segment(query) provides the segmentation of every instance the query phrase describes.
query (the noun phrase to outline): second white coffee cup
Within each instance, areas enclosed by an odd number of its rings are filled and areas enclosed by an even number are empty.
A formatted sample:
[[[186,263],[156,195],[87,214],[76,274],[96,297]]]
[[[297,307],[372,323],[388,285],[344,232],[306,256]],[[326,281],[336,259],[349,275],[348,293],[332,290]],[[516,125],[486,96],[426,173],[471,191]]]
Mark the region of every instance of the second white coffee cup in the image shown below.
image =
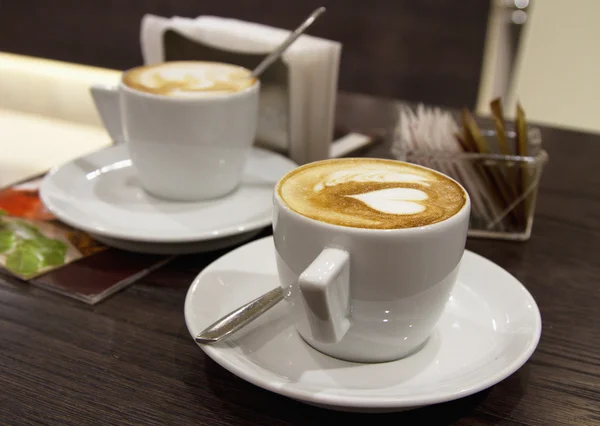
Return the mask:
[[[256,134],[260,83],[257,81],[243,90],[217,95],[176,97],[153,94],[134,89],[121,82],[117,87],[93,86],[91,92],[102,119],[111,137],[117,142],[126,142],[133,166],[136,170],[142,187],[149,193],[160,198],[181,201],[198,201],[221,197],[231,192],[240,184],[245,163],[248,157]]]
[[[281,180],[274,194],[274,240],[278,273],[292,321],[305,341],[318,350],[336,358],[357,362],[381,362],[399,359],[416,351],[424,345],[442,314],[456,280],[466,241],[470,210],[468,193],[457,183],[465,197],[464,205],[448,219],[430,225],[399,229],[373,229],[336,225],[304,216],[295,211],[283,200],[278,188],[294,170]],[[332,164],[345,161],[338,159],[312,163]],[[380,183],[382,174],[375,173],[375,181]],[[428,170],[412,164],[411,167]],[[448,177],[442,178],[454,182]]]

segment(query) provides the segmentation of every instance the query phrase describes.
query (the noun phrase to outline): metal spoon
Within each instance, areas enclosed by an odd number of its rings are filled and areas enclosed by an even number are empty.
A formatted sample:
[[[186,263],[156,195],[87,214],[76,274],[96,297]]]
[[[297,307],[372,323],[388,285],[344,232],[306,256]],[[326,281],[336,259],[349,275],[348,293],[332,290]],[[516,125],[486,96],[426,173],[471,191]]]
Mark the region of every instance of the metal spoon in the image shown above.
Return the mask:
[[[319,7],[293,32],[289,35],[287,39],[266,57],[252,72],[251,77],[257,78],[276,60],[277,60],[284,51],[304,32],[308,29],[320,15],[326,11],[326,7]]]
[[[257,298],[227,314],[196,335],[195,342],[205,344],[218,342],[251,322],[281,301],[284,297],[284,293],[281,287],[278,287]]]

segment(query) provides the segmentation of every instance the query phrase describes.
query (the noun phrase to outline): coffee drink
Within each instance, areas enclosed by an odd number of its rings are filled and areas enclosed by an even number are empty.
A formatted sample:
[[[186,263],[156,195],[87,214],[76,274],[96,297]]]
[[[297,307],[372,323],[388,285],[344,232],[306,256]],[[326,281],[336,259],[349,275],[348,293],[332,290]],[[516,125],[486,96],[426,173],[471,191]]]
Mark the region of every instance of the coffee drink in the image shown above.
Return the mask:
[[[224,95],[242,91],[254,85],[257,80],[251,76],[251,71],[245,68],[230,64],[214,62],[190,61],[176,61],[137,67],[126,72],[123,76],[123,82],[126,86],[140,91],[158,95],[180,97],[208,97]]]
[[[465,205],[467,197],[464,191],[456,182],[440,173],[420,166],[393,160],[361,158],[327,160],[311,163],[298,168],[283,178],[278,185],[277,190],[280,197],[292,210],[306,217],[331,224],[350,227],[376,229],[391,229],[421,227],[443,221],[453,216]]]

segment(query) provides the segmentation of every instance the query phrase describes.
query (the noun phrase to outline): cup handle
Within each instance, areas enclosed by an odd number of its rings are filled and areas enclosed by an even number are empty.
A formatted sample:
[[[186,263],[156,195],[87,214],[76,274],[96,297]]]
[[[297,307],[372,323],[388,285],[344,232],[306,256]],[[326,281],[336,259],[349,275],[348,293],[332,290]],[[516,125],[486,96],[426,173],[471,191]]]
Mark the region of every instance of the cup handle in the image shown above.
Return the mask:
[[[118,88],[114,86],[98,85],[92,85],[90,89],[91,94],[102,121],[110,136],[116,144],[124,142],[124,135],[121,116]]]
[[[349,281],[350,276],[349,269],[350,258],[348,252],[338,249],[326,247],[299,277],[299,287],[313,340],[323,343],[338,343],[350,328],[349,311],[349,298],[350,294]]]

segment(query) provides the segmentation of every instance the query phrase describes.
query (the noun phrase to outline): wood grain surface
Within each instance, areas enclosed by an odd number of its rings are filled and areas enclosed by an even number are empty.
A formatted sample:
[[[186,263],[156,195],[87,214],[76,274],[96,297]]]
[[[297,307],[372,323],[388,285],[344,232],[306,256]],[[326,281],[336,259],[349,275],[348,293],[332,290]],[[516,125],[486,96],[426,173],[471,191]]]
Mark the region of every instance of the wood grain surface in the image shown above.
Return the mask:
[[[192,341],[185,326],[183,314],[184,297],[192,280],[204,267],[226,251],[181,257],[94,307],[50,293],[15,280],[0,277],[0,424],[7,425],[290,425],[314,425],[356,421],[387,425],[426,425],[449,424],[472,425],[600,425],[600,175],[598,168],[600,153],[600,136],[542,127],[544,143],[550,157],[541,185],[532,238],[524,243],[469,239],[467,247],[506,268],[529,289],[541,309],[543,328],[540,344],[530,360],[517,372],[492,388],[462,399],[409,412],[389,414],[349,414],[315,408],[255,387],[214,364]],[[339,103],[338,121],[387,131],[395,124],[394,102],[342,93]],[[390,140],[367,154],[386,157]]]

